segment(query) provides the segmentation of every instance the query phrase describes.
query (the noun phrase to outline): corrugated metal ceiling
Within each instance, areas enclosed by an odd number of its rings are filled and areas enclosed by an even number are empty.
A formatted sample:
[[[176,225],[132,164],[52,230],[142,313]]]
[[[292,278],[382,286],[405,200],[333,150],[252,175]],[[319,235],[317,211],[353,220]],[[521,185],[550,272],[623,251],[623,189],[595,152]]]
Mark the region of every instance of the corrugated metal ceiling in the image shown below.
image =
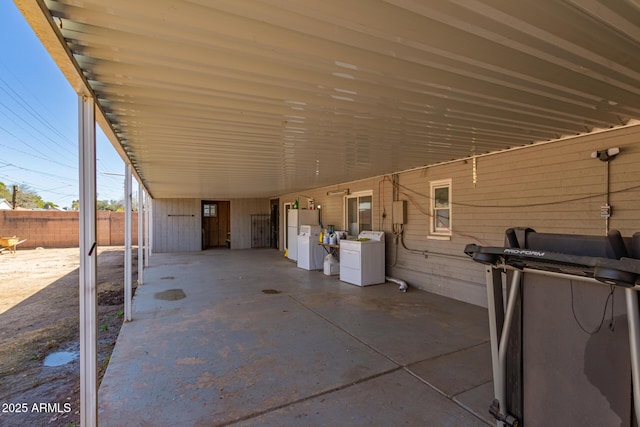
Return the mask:
[[[137,172],[154,197],[266,197],[398,171],[623,124],[640,115],[640,6],[637,0],[387,0],[152,0],[15,0],[49,50],[63,40],[98,100],[103,112]],[[54,17],[50,28],[42,32],[34,4]],[[72,81],[74,70],[61,67]]]

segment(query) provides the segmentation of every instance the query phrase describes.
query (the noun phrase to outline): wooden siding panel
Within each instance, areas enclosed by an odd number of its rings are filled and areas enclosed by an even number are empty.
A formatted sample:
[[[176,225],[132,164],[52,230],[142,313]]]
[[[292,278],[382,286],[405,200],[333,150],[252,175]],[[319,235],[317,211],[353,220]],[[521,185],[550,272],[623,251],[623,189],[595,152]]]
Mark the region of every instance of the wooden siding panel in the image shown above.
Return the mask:
[[[627,237],[640,229],[640,174],[637,170],[640,163],[640,126],[634,126],[476,158],[477,180],[473,183],[473,161],[469,160],[399,173],[398,199],[407,201],[407,222],[404,227],[404,244],[409,250],[395,243],[391,221],[392,186],[390,174],[381,186],[382,177],[351,183],[340,184],[340,188],[349,188],[351,192],[367,189],[373,190],[374,220],[386,233],[386,250],[387,274],[406,280],[410,285],[483,306],[486,304],[484,267],[468,260],[462,252],[466,244],[480,241],[493,245],[503,245],[505,228],[514,227],[531,227],[541,232],[598,235],[605,234],[605,223],[600,217],[600,206],[606,202],[606,163],[590,157],[593,151],[616,147],[621,149],[620,155],[610,162],[610,203],[614,209],[609,228],[620,230]],[[452,178],[452,221],[454,233],[450,240],[433,240],[427,238],[429,226],[429,181]],[[341,197],[329,198],[325,193],[338,187],[332,186],[303,192],[316,198],[316,204],[321,204],[324,223],[342,224],[343,210]],[[284,195],[280,201],[294,200],[296,195]]]
[[[201,221],[199,200],[193,199],[153,199],[153,231],[154,239],[152,251],[157,253],[195,251],[201,250]]]
[[[232,242],[231,249],[246,249],[251,248],[252,235],[251,218],[251,214],[268,214],[270,211],[270,201],[267,199],[231,199],[231,238]]]
[[[201,199],[153,199],[153,233],[154,237],[153,252],[174,252],[197,251],[201,250],[202,243],[201,228]],[[258,213],[269,213],[269,199],[231,199],[230,204],[232,243],[232,249],[251,248],[251,214]],[[216,198],[210,198],[206,200],[213,200]]]

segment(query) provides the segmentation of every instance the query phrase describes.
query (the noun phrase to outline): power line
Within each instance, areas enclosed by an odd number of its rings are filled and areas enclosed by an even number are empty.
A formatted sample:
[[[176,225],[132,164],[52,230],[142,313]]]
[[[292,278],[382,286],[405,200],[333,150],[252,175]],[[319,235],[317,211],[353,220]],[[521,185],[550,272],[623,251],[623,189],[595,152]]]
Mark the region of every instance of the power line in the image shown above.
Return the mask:
[[[0,160],[0,168],[10,167],[16,169],[34,173],[53,177],[67,181],[70,181],[77,185],[78,178],[71,178],[44,172],[24,167],[11,163]],[[98,183],[99,190],[104,190],[101,192],[122,192],[122,188],[112,185],[107,184],[103,182]],[[5,178],[12,179],[12,178],[6,175],[5,174]],[[0,146],[4,146],[1,143]],[[29,153],[23,153],[29,155]],[[47,189],[42,191],[48,191]],[[32,186],[31,184],[28,185]]]
[[[78,154],[73,152],[43,132],[31,123],[26,120],[20,115],[19,115],[11,108],[4,103],[0,101],[0,105],[6,108],[11,114],[41,135],[47,139],[60,148],[64,150],[72,156],[76,156]],[[13,121],[14,125],[18,126],[26,132],[30,133],[17,122]],[[30,135],[35,138],[31,133]]]
[[[0,81],[8,88],[6,89],[2,88],[3,91],[12,97],[18,104],[34,118],[55,134],[62,138],[62,140],[68,143],[70,142],[64,134],[63,134],[33,107],[29,102],[24,99],[20,93],[16,92],[10,84],[0,77]],[[3,64],[3,66],[14,78],[22,87],[25,92],[29,92],[27,87],[21,82],[19,77],[14,74]],[[72,154],[74,153],[63,146],[58,144],[52,140],[55,143],[63,149]],[[35,97],[33,98],[37,100],[39,98]],[[8,89],[11,93],[6,90]]]
[[[74,198],[77,197],[77,194],[73,195],[67,193],[63,193],[55,191],[47,190],[41,188],[29,182],[25,181],[20,181],[19,184],[25,185],[29,187],[37,190],[44,191],[62,196]],[[3,179],[6,179],[11,180],[11,177],[4,175],[0,175]]]
[[[78,164],[73,164],[73,158],[77,159],[78,154],[72,139],[64,135],[59,127],[62,122],[57,117],[61,106],[64,113],[68,110],[68,102],[60,102],[59,99],[67,99],[67,93],[57,89],[51,98],[54,103],[44,102],[47,91],[51,85],[48,76],[41,76],[41,82],[47,83],[47,87],[35,92],[36,84],[25,84],[27,73],[19,74],[14,73],[13,59],[5,57],[0,59],[0,90],[3,94],[0,101],[0,112],[4,118],[0,124],[0,134],[5,133],[4,141],[0,142],[0,146],[5,153],[0,160],[0,169],[3,173],[0,178],[11,181],[23,176],[30,180],[20,183],[47,193],[59,195],[59,199],[78,198],[78,194],[69,194],[71,186],[78,186]],[[99,192],[111,197],[115,194],[122,194],[122,181],[112,177],[95,181]],[[41,160],[58,166],[49,169],[55,173],[45,172],[40,168]],[[11,153],[17,153],[28,156],[28,160],[11,163],[4,160],[16,161],[21,156]],[[72,178],[61,175],[72,171],[76,175]],[[38,182],[46,188],[34,185],[30,181]],[[104,170],[104,164],[97,159],[99,165]],[[30,167],[19,166],[20,162]]]
[[[74,167],[69,164],[65,164],[49,158],[32,153],[31,153],[0,143],[0,146],[10,149],[17,152],[43,160],[60,165],[66,167]],[[8,130],[1,126],[0,125],[0,130],[1,130],[33,149],[35,148],[29,146],[29,144]]]
[[[35,170],[16,165],[12,163],[6,162],[0,160],[0,163],[4,164],[6,166],[11,166],[16,168],[22,170],[35,173],[38,174],[52,177],[76,183],[78,182],[78,178],[71,178],[60,175],[53,174],[45,172]]]

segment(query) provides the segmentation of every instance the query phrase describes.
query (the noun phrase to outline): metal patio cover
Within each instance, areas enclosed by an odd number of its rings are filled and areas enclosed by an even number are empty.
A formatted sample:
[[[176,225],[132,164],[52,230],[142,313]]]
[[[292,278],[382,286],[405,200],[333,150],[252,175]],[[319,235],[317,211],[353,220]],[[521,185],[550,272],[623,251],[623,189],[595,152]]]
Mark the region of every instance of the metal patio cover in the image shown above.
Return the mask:
[[[146,0],[14,0],[78,93],[92,92],[99,104],[99,122],[121,154],[125,154],[153,197],[233,198],[240,197],[267,197],[384,174],[621,125],[640,117],[640,0]]]

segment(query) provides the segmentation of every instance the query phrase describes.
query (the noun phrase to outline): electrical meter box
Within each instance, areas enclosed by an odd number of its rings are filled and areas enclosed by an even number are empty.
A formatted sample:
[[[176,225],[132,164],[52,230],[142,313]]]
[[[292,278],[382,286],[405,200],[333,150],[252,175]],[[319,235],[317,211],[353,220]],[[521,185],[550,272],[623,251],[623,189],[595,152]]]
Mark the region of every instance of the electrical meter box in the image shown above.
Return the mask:
[[[392,205],[392,218],[393,224],[405,224],[407,220],[406,209],[406,200],[401,200],[399,201],[394,201]]]

